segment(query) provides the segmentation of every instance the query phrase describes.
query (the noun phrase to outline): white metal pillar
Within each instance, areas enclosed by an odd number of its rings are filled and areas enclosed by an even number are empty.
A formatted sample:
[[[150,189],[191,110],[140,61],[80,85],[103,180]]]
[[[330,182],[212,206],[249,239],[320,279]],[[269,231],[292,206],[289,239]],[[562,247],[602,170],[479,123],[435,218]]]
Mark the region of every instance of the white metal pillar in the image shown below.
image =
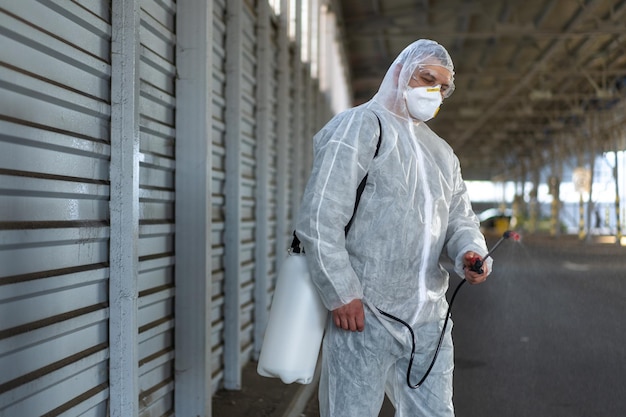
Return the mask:
[[[269,192],[270,146],[269,141],[271,129],[272,106],[269,89],[272,77],[271,70],[271,62],[272,52],[270,42],[270,7],[268,1],[258,1],[258,22],[257,31],[258,47],[257,78],[257,107],[256,114],[257,122],[256,173],[257,187],[255,191],[256,213],[257,224],[255,230],[255,295],[254,316],[255,320],[254,335],[254,358],[258,359],[269,314],[267,307],[268,303],[268,278],[270,250],[269,242],[270,236],[268,220],[269,216]]]
[[[560,186],[563,174],[563,150],[563,139],[561,138],[555,142],[550,150],[552,162],[551,167],[551,175],[549,182],[552,198],[551,204],[550,227],[550,235],[555,237],[560,235],[560,224],[559,224],[561,204],[560,197]]]
[[[138,377],[138,330],[137,319],[138,297],[137,286],[138,264],[139,190],[139,50],[140,6],[138,0],[113,0],[112,7],[111,152],[110,175],[110,274],[109,291],[110,395],[110,415],[114,417],[137,416],[139,388]]]
[[[243,0],[229,0],[226,6],[227,16],[226,47],[227,52],[226,61],[226,153],[225,208],[225,281],[224,290],[225,297],[224,316],[225,320],[224,337],[224,357],[225,361],[224,378],[224,388],[233,390],[240,389],[242,381],[241,368],[241,317],[240,313],[241,287],[241,259],[240,248],[242,223],[241,219],[242,207],[242,175],[241,156],[242,150],[241,99],[243,68],[243,15]]]
[[[583,141],[583,159],[586,155],[588,158],[590,178],[589,181],[589,192],[588,190],[586,209],[587,207],[586,220],[586,239],[591,241],[591,233],[593,225],[592,216],[595,211],[595,203],[593,200],[593,186],[595,175],[595,163],[598,146],[598,136],[599,118],[598,114],[593,114],[588,118],[589,130],[592,139],[587,142]]]
[[[176,348],[175,371],[175,414],[182,416],[211,416],[211,410],[211,258],[211,191],[212,161],[211,156],[212,112],[212,1],[177,0],[177,42],[176,57],[178,76],[176,84],[177,107],[176,120],[176,220],[176,263],[175,344]]]
[[[615,156],[615,164],[613,168],[613,173],[615,184],[615,201],[614,205],[616,224],[616,241],[617,245],[621,245],[622,235],[622,231],[620,215],[620,205],[619,168],[620,163],[619,162],[619,139],[618,132],[616,129],[613,133],[614,148]]]

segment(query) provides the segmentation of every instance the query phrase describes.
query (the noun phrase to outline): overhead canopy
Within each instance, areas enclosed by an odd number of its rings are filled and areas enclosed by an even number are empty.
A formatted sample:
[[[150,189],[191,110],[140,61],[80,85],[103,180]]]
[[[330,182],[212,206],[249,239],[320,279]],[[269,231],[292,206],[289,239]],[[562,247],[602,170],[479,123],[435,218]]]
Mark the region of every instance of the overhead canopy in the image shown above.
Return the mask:
[[[521,1],[459,0],[334,0],[331,5],[339,16],[355,105],[367,101],[376,92],[389,65],[402,49],[417,38],[434,39],[447,48],[455,63],[455,92],[444,104],[440,113],[429,125],[455,148],[461,160],[465,179],[491,180],[498,176],[511,176],[521,165],[531,169],[547,165],[555,156],[570,152],[589,152],[589,143],[606,148],[612,135],[625,129],[626,65],[626,0],[527,0]]]

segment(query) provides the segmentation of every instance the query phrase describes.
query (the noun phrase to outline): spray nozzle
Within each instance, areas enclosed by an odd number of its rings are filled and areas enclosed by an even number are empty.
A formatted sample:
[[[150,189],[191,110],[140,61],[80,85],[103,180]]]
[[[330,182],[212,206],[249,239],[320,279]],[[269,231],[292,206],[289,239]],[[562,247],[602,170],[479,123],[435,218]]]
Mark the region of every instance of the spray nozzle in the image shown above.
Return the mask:
[[[520,240],[520,236],[518,233],[508,230],[510,231],[506,231],[503,235],[503,239],[511,238],[512,239],[515,241],[519,241]],[[495,247],[494,248],[495,250]]]
[[[490,257],[497,247],[505,240],[510,238],[516,241],[520,241],[520,234],[510,230],[505,232],[492,248],[490,252],[481,260],[478,256],[472,258],[471,263],[470,270],[480,274],[484,272],[483,268],[484,262],[488,257]]]

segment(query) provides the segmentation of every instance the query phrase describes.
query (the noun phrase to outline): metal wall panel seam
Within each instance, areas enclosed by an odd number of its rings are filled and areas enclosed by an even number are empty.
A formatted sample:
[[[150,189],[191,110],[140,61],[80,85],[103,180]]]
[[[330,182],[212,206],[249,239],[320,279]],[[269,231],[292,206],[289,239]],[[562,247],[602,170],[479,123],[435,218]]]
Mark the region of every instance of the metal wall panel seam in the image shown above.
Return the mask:
[[[55,176],[46,177],[42,175],[30,178],[25,176],[7,175],[7,177],[3,182],[3,195],[39,197],[49,197],[83,199],[96,200],[100,199],[104,200],[108,200],[108,194],[109,186],[101,183],[90,183],[89,179],[76,178]]]
[[[165,91],[159,86],[155,86],[142,80],[141,83],[141,96],[148,101],[152,102],[157,105],[165,107],[166,109],[170,111],[174,109],[176,105],[176,101],[175,97]],[[148,70],[149,66],[140,66]],[[153,117],[154,117],[151,113],[145,113]],[[162,122],[162,120],[158,119],[157,120]],[[173,123],[168,125],[173,125]]]
[[[176,92],[177,100],[176,125],[176,184],[175,218],[176,230],[175,239],[176,253],[175,276],[176,280],[175,325],[175,372],[174,411],[181,416],[211,416],[211,395],[213,390],[211,370],[212,300],[212,221],[211,217],[212,171],[212,129],[213,27],[213,1],[177,0],[177,34],[176,57],[177,67]]]
[[[225,216],[225,187],[224,183],[226,175],[225,159],[225,135],[226,129],[225,116],[226,96],[225,98],[226,82],[226,19],[225,0],[213,0],[212,71],[212,128],[211,132],[212,180],[211,208],[212,212],[212,269],[211,273],[212,285],[212,317],[216,316],[213,310],[219,310],[220,314],[212,322],[211,347],[212,351],[211,364],[212,389],[216,389],[223,383],[224,375],[224,318],[223,311],[224,307],[225,263],[225,243],[224,238]]]
[[[65,289],[56,293],[43,293],[33,295],[27,299],[14,299],[4,302],[0,312],[4,318],[2,323],[3,327],[2,337],[12,337],[36,328],[40,328],[50,324],[70,318],[98,308],[103,308],[106,304],[103,296],[93,294],[106,292],[106,281],[98,281],[91,284],[75,288]],[[3,376],[14,370],[5,370]]]
[[[137,416],[139,411],[138,345],[137,328],[137,301],[139,198],[139,44],[140,7],[138,0],[120,1],[112,2],[112,95],[111,142],[111,195],[110,210],[111,216],[110,295],[110,414],[114,417]]]
[[[93,19],[94,15],[70,2],[63,1],[63,6],[56,5],[49,1],[45,2],[27,1],[3,1],[3,9],[12,14],[25,20],[31,25],[49,33],[54,33],[56,37],[77,48],[100,58],[107,62],[110,57],[110,49],[107,41],[110,37],[108,21]],[[51,19],[51,12],[41,5],[54,9],[56,16],[62,15],[69,20],[78,24],[67,24],[63,20]],[[93,44],[99,44],[100,48],[93,48]]]
[[[109,117],[109,107],[107,103],[92,98],[73,90],[47,82],[10,68],[0,67],[0,80],[11,80],[11,83],[2,82],[3,87],[16,93],[48,103],[52,104],[91,116],[103,119]]]
[[[38,142],[29,143],[28,140],[2,141],[6,136],[0,140],[2,148],[0,155],[0,175],[25,177],[29,175],[37,176],[41,179],[62,179],[73,183],[94,184],[108,182],[108,157],[102,160],[98,155],[94,156],[81,154],[73,154],[69,148],[67,153],[62,150],[51,149],[45,145],[41,146]],[[108,201],[108,190],[105,195]],[[25,194],[16,191],[16,194]]]
[[[59,368],[36,379],[25,383],[9,391],[0,394],[0,403],[9,407],[10,415],[21,416],[34,415],[34,408],[39,408],[42,415],[49,410],[51,404],[50,395],[57,399],[65,397],[62,392],[66,387],[58,381],[74,380],[81,387],[89,386],[106,385],[106,366],[108,355],[107,349],[101,349],[74,362],[70,365]],[[95,390],[108,391],[101,386]],[[101,402],[107,398],[101,399],[95,401]],[[51,394],[50,390],[57,392]],[[72,404],[76,403],[75,399]]]
[[[154,359],[144,361],[140,369],[140,393],[142,410],[150,403],[154,402],[159,399],[150,393],[158,390],[163,386],[173,383],[173,375],[171,367],[167,366],[170,359],[174,359],[173,358],[171,349],[169,352],[158,351],[153,357]],[[159,410],[160,414],[167,411],[172,409]],[[165,394],[172,392],[169,389]],[[173,390],[174,384],[171,385]],[[166,360],[161,362],[164,358]]]
[[[176,9],[177,5],[175,1],[148,0],[144,0],[141,5],[142,9],[142,12],[151,17],[157,25],[161,25],[167,28],[174,28],[176,25]]]
[[[42,376],[63,368],[96,351],[106,349],[106,344],[103,337],[106,332],[107,323],[103,321],[95,324],[78,329],[73,329],[67,334],[56,335],[36,345],[15,352],[1,361],[3,373],[0,379],[0,392],[5,392],[16,388],[26,383],[36,381]],[[66,397],[63,401],[73,398],[78,393],[65,387]],[[9,364],[14,361],[21,363],[21,369],[9,368]],[[92,340],[103,340],[100,344],[92,345]]]
[[[42,148],[46,148],[65,153],[87,156],[108,161],[110,157],[110,145],[101,141],[72,135],[68,132],[59,133],[32,126],[25,126],[12,121],[0,120],[0,130],[3,134],[0,140],[22,144],[26,143],[31,146],[36,146]],[[101,179],[108,179],[108,174],[107,177]]]
[[[71,416],[91,417],[92,416],[97,417],[106,415],[107,411],[107,406],[106,402],[109,396],[109,392],[108,385],[105,383],[87,393],[91,396],[85,395],[85,399],[81,398],[81,402],[74,405],[66,410],[64,414],[59,415],[63,417],[66,415]]]
[[[211,73],[212,77],[211,90],[212,94],[211,145],[212,168],[211,177],[212,181],[211,208],[212,230],[212,259],[211,279],[212,285],[211,344],[212,359],[210,364],[211,368],[211,393],[222,387],[224,376],[224,318],[223,311],[224,307],[225,257],[225,238],[224,234],[225,220],[225,187],[224,183],[226,176],[225,156],[226,152],[226,123],[225,119],[226,93],[226,0],[213,0],[213,32],[211,50],[213,60]]]
[[[7,88],[3,94],[4,98],[0,103],[0,111],[8,118],[20,119],[24,114],[30,114],[32,124],[50,126],[62,130],[75,132],[85,137],[96,139],[105,136],[105,128],[110,110],[106,103],[95,101],[83,95],[77,94],[61,87],[51,85],[6,68],[0,66],[0,79],[11,79],[16,84],[0,85]],[[64,113],[65,117],[61,117],[60,112]]]
[[[152,259],[147,259],[140,261],[139,266],[139,272],[141,278],[141,274],[147,273],[151,271],[157,270],[161,270],[165,267],[174,265],[174,256],[165,256],[161,257]]]
[[[175,43],[175,34],[170,31],[168,27],[164,26],[164,22],[159,21],[151,14],[146,12],[145,4],[150,4],[150,1],[142,0],[141,19],[141,27],[146,30],[150,32],[153,36],[159,39],[164,43],[170,45]],[[164,1],[159,4],[165,4],[168,2]]]
[[[50,338],[50,334],[61,334],[70,333],[70,331],[94,325],[95,323],[106,320],[109,315],[101,310],[92,310],[93,311],[51,323],[45,323],[45,326],[37,327],[33,326],[26,331],[13,333],[9,331],[2,331],[3,335],[9,335],[0,339],[0,350],[6,353],[15,352],[32,345],[43,343],[46,339]]]
[[[225,299],[224,312],[224,388],[236,390],[241,389],[242,377],[241,348],[240,292],[241,261],[240,257],[241,197],[241,126],[242,58],[242,33],[243,29],[242,8],[242,0],[230,0],[226,6],[227,19],[226,36],[226,78],[226,151],[225,208],[225,272],[224,295]]]
[[[162,39],[146,38],[148,35],[152,36],[152,32],[145,30],[140,31],[141,45],[141,52],[140,69],[142,82],[157,87],[164,92],[173,95],[174,88],[175,66],[175,57],[173,49],[175,49],[174,44],[159,42],[155,42]],[[175,36],[166,41],[172,42],[176,41]]]
[[[143,339],[139,347],[139,366],[154,355],[169,349],[174,346],[173,336],[171,330],[166,330],[166,332],[156,333],[150,338]],[[159,325],[155,325],[151,328],[156,329]],[[140,384],[141,386],[141,379]]]
[[[108,80],[110,76],[110,67],[106,62],[42,32],[33,31],[31,26],[26,23],[11,16],[3,17],[3,27],[2,31],[5,38],[3,42],[3,61],[10,62],[13,66],[35,72],[38,76],[65,86],[71,85],[73,89],[82,93],[108,102],[110,99],[109,95]],[[55,65],[49,65],[52,59]]]
[[[139,373],[143,375],[147,374],[149,372],[161,369],[165,366],[176,357],[173,349],[170,349],[166,352],[159,352],[159,354],[154,357],[142,362],[139,368]]]
[[[169,394],[174,390],[174,381],[170,380],[166,380],[150,389],[149,391],[145,391],[141,399],[142,409],[138,417],[149,417],[159,415],[167,416],[169,414],[162,414],[162,410],[170,410],[172,405]]]
[[[156,325],[152,325],[141,333],[139,336],[140,343],[146,342],[148,340],[152,338],[163,334],[164,333],[173,331],[175,326],[175,320],[170,319],[165,321],[157,323]]]
[[[104,21],[93,19],[93,14],[87,9],[74,4],[68,3],[63,0],[48,0],[39,2],[55,11],[60,15],[65,17],[77,23],[77,26],[87,29],[89,34],[97,34],[103,36],[109,36],[109,25]]]

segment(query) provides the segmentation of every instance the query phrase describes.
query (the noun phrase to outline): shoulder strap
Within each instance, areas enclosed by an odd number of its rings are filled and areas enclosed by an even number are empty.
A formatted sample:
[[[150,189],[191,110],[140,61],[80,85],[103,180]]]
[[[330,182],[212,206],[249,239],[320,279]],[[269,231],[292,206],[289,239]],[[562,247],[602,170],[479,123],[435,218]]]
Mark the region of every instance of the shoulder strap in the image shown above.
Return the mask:
[[[345,228],[345,234],[347,235],[350,228],[352,224],[363,192],[367,181],[368,175],[367,172],[361,181],[357,189],[356,193],[355,204],[352,216]],[[376,150],[374,155],[374,159],[378,155],[382,139],[382,124],[375,112],[379,125],[380,133],[378,139]]]
[[[353,214],[348,223],[345,227],[346,236],[352,224],[363,192],[367,181],[368,175],[367,172],[361,181],[356,191],[355,203],[354,207]],[[290,249],[291,252],[296,253],[300,253],[305,251],[301,246],[300,242],[294,230],[292,243]],[[378,155],[382,140],[382,124],[377,114],[373,112],[376,117],[378,121],[380,134],[379,135],[376,150],[374,155],[374,159]]]

